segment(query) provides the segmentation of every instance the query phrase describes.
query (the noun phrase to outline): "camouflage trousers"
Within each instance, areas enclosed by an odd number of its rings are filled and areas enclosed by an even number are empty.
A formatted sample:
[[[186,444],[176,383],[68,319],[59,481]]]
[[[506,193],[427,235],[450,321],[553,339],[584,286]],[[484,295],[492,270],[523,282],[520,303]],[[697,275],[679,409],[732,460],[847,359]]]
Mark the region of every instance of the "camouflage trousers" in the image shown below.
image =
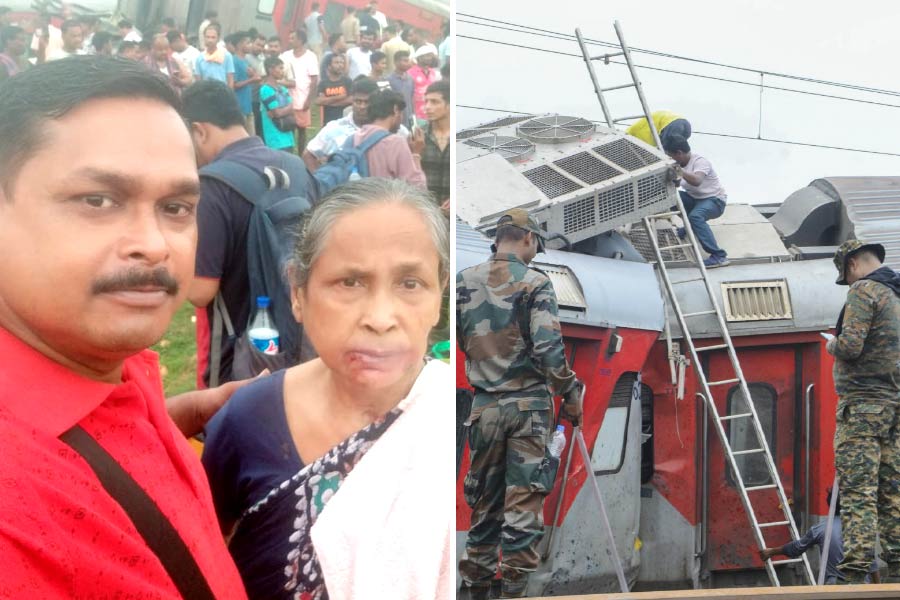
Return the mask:
[[[893,568],[900,563],[900,433],[898,427],[900,416],[900,404],[884,401],[850,400],[839,403],[834,444],[836,472],[838,476],[843,533],[844,559],[837,567],[849,580],[862,580],[866,575],[874,559],[876,531],[880,531],[883,559]]]
[[[524,597],[530,573],[536,570],[540,560],[537,547],[543,535],[543,500],[549,491],[540,481],[540,463],[544,459],[552,419],[549,398],[544,402],[509,402],[502,404],[495,401],[480,406],[477,397],[470,421],[469,440],[471,465],[464,484],[465,499],[473,511],[464,553],[459,566],[461,576],[470,587],[479,588],[489,586],[496,573],[501,547],[503,560],[500,569],[502,577],[502,598]]]

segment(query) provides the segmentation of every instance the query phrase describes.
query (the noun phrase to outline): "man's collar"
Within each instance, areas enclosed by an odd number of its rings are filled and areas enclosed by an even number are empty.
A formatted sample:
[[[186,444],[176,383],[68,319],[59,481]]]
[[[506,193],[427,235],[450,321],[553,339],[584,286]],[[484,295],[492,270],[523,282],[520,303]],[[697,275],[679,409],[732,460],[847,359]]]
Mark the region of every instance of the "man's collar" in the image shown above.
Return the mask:
[[[491,257],[493,261],[494,260],[513,262],[517,262],[527,266],[516,254],[512,253],[505,253],[497,252]]]
[[[3,358],[3,364],[0,370],[0,408],[10,412],[18,419],[56,438],[91,413],[116,389],[116,385],[89,379],[74,372],[44,355],[4,329],[0,328],[0,354]],[[123,372],[123,377],[128,380],[127,365]]]
[[[213,161],[220,160],[230,153],[240,149],[263,145],[262,141],[257,137],[248,135],[230,143],[223,148]]]

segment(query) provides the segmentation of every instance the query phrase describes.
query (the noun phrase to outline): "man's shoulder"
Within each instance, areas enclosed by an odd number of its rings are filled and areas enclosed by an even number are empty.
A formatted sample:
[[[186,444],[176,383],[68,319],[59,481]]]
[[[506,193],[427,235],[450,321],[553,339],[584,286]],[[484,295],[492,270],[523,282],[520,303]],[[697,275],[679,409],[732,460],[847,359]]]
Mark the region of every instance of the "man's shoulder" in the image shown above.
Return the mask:
[[[277,167],[292,166],[300,168],[305,166],[299,157],[267,147],[260,142],[256,144],[248,144],[237,149],[227,150],[207,166],[221,166],[226,163],[236,163],[244,166],[262,175],[267,167]],[[207,175],[201,178],[201,185],[206,199],[207,194],[226,200],[232,197],[240,198],[239,194],[226,183],[214,176]]]
[[[892,291],[885,285],[877,281],[866,279],[860,279],[850,285],[848,296],[848,300],[855,298],[874,298],[880,296],[894,295]]]
[[[854,299],[864,301],[872,301],[881,306],[896,304],[900,304],[900,299],[893,289],[886,284],[875,280],[861,280],[854,283],[851,287],[851,291],[848,295],[848,303]]]
[[[694,165],[701,164],[710,164],[710,162],[705,156],[692,152],[691,155],[691,161]]]
[[[509,282],[520,282],[534,288],[544,285],[550,281],[548,276],[542,271],[535,267],[516,260],[508,260],[492,258],[486,261],[462,270],[458,275],[458,281],[471,281],[483,279],[492,274],[496,277],[498,269],[504,269],[508,274]]]

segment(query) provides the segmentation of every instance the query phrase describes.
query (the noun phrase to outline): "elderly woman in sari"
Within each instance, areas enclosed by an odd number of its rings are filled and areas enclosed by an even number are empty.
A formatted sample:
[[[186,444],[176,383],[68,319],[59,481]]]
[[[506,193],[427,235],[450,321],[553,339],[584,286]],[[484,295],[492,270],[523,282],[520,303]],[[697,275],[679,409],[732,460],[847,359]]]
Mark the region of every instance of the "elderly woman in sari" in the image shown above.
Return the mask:
[[[438,322],[442,293],[448,281],[449,233],[446,218],[426,195],[402,182],[367,178],[337,188],[310,212],[297,245],[293,275],[293,309],[320,358],[264,377],[240,390],[209,424],[203,458],[221,525],[250,598],[338,599],[347,598],[450,598],[453,587],[452,467],[453,463],[451,371],[446,364],[425,359],[428,332]]]

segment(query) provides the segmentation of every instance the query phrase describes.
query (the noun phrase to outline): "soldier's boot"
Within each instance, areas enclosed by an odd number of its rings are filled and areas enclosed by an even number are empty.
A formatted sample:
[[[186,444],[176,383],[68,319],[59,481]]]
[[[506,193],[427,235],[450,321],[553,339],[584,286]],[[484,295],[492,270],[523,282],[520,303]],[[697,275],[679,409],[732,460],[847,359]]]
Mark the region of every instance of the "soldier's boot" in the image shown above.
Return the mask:
[[[489,600],[490,596],[490,586],[470,586],[464,583],[461,588],[457,597],[460,600]]]

